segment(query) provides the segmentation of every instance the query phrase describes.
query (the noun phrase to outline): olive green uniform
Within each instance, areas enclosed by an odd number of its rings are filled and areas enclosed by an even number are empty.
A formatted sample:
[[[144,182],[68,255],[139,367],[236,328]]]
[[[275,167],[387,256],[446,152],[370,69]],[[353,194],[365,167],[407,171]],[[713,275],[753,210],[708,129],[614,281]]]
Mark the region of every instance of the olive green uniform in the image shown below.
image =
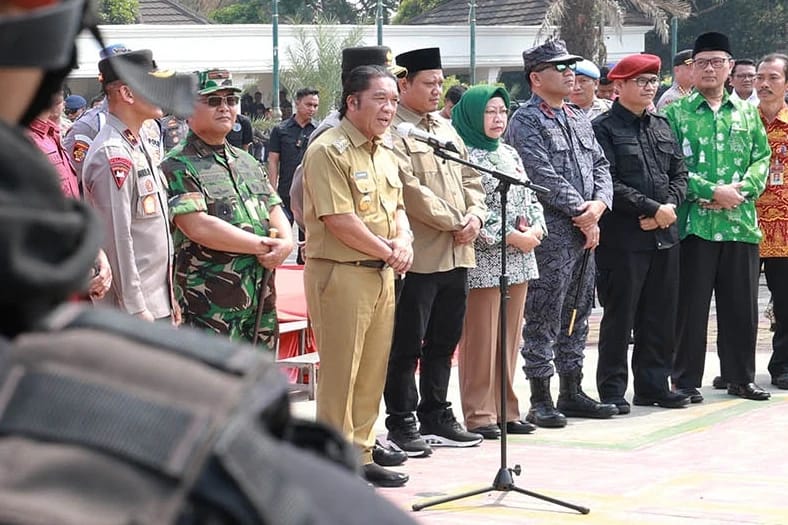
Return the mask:
[[[371,463],[375,437],[373,427],[377,417],[384,384],[394,320],[394,272],[381,261],[348,246],[332,235],[321,219],[329,215],[354,213],[372,233],[386,239],[395,238],[397,211],[403,208],[402,187],[389,136],[372,142],[344,118],[338,127],[325,132],[310,145],[304,160],[304,219],[308,241],[304,278],[308,307],[321,359],[321,377],[317,392],[317,418],[341,431],[344,435],[362,449],[362,464]],[[377,267],[354,264],[359,262]]]
[[[185,141],[170,151],[161,167],[168,180],[171,216],[200,212],[219,218],[240,229],[262,236],[268,236],[270,210],[282,201],[269,184],[266,174],[255,160],[245,152],[226,143],[220,148],[211,147],[190,131]],[[175,254],[175,293],[182,310],[183,322],[192,325],[228,335],[231,339],[249,341],[253,340],[258,300],[258,291],[264,272],[255,255],[229,253],[208,248],[193,241],[177,228],[174,234]],[[274,278],[270,277],[264,297],[264,305],[259,338],[263,349],[273,351],[276,347],[277,329]]]

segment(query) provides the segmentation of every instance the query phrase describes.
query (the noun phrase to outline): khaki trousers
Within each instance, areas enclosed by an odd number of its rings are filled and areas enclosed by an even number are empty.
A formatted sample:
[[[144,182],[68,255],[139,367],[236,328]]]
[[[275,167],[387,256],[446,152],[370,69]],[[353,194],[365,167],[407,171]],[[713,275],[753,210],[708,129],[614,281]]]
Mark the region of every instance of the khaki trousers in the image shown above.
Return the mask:
[[[325,260],[307,259],[304,274],[304,282],[308,308],[320,358],[320,380],[317,386],[317,419],[333,427],[360,448],[362,464],[371,463],[375,436],[373,428],[378,416],[385,380],[394,322],[394,273],[389,267],[383,270],[348,265]]]
[[[507,361],[506,388],[507,410],[505,417],[501,417],[499,324],[500,294],[498,288],[477,288],[469,291],[462,337],[459,344],[459,371],[461,399],[466,428],[471,429],[520,419],[518,400],[512,387],[521,335],[527,286],[526,282],[508,286],[510,298],[507,304]]]

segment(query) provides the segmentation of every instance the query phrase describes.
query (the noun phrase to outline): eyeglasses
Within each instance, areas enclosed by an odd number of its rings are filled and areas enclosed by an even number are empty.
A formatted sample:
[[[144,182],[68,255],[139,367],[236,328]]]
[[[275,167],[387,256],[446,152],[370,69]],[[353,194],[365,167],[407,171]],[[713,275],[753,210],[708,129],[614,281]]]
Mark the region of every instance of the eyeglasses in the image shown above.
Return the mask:
[[[733,76],[738,79],[749,80],[756,78],[756,74],[737,74]]]
[[[562,73],[568,69],[572,71],[576,71],[576,65],[575,61],[570,63],[554,63],[548,64],[533,71],[537,72],[541,72],[551,68],[554,68],[557,72]]]
[[[504,108],[502,108],[497,110],[495,109],[487,109],[484,111],[484,115],[489,117],[500,116],[508,116],[508,110]]]
[[[693,59],[692,64],[697,67],[703,69],[707,68],[710,63],[713,69],[720,69],[731,60],[730,58],[714,57],[716,58],[706,59],[702,58],[698,59]]]
[[[221,106],[222,102],[226,103],[228,107],[232,107],[237,105],[241,99],[236,95],[230,95],[222,96],[216,95],[212,95],[204,98],[202,102],[213,108]]]
[[[659,77],[638,77],[630,80],[636,83],[640,87],[642,88],[648,85],[657,86],[660,81]]]

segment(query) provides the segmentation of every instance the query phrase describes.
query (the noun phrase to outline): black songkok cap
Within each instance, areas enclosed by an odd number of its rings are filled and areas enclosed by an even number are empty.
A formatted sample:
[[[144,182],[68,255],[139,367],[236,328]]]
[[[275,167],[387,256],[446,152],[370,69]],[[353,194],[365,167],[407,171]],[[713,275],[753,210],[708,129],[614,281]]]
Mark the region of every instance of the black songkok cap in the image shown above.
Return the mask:
[[[699,35],[695,41],[692,53],[693,59],[699,52],[710,51],[723,51],[732,56],[733,55],[728,37],[722,33],[716,32],[709,32]]]
[[[391,49],[386,46],[370,46],[366,47],[358,47],[346,48],[342,50],[342,59],[341,74],[343,82],[353,69],[360,66],[369,66],[374,65],[386,67],[393,75],[398,77],[407,73],[407,69],[393,64],[393,55]]]
[[[397,55],[396,60],[397,65],[404,67],[412,74],[424,70],[443,70],[442,66],[440,52],[440,48],[434,47],[414,50]]]
[[[672,64],[675,68],[675,66],[687,65],[691,63],[691,61],[693,54],[693,49],[685,49],[678,52],[674,55]]]

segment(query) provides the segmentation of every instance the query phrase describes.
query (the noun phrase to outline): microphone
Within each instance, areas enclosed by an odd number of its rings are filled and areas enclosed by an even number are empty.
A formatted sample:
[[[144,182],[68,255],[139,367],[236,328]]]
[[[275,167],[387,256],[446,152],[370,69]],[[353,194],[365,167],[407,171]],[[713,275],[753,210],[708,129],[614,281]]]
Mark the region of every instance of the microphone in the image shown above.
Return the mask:
[[[413,123],[403,122],[394,127],[397,134],[403,137],[409,137],[422,142],[426,143],[434,148],[439,148],[454,152],[459,154],[460,152],[456,145],[452,141],[438,137],[438,136],[420,129],[415,126]]]

